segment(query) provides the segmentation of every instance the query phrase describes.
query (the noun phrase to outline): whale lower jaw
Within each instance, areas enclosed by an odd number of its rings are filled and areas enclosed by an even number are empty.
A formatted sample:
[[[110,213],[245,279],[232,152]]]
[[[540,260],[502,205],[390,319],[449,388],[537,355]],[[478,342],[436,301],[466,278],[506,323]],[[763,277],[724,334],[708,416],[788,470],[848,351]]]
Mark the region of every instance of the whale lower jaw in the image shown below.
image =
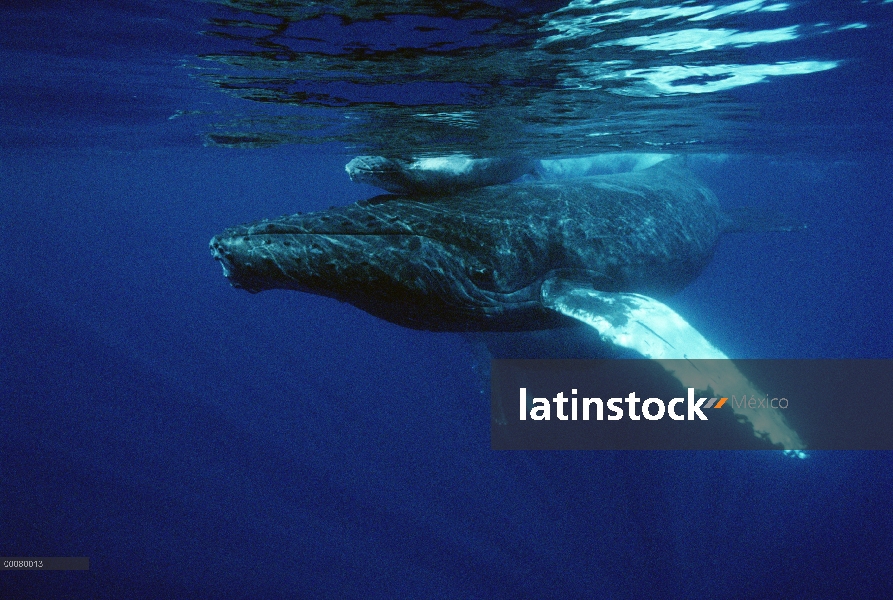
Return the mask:
[[[225,251],[223,247],[219,242],[217,236],[211,240],[210,246],[212,257],[221,264],[224,277],[225,277],[229,280],[233,271],[233,264],[230,259],[231,258],[231,254]]]
[[[235,262],[236,256],[230,247],[219,237],[215,237],[211,240],[210,247],[211,253],[214,259],[220,263],[222,270],[224,276],[233,288],[240,289],[253,293],[258,293],[270,288],[262,285],[255,286],[246,284],[247,280],[240,276],[246,267],[251,268],[251,262],[239,264]]]

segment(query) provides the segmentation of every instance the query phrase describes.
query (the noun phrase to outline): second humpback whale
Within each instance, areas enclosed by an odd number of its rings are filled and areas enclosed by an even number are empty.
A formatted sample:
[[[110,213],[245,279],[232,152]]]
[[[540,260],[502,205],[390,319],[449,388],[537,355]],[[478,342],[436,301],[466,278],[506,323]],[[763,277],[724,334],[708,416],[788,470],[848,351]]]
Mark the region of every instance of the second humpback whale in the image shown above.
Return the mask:
[[[228,229],[211,240],[211,250],[232,285],[255,293],[280,287],[333,297],[352,304],[376,316],[407,327],[437,331],[531,331],[583,322],[596,329],[603,340],[660,361],[684,358],[727,358],[658,298],[675,293],[693,281],[708,263],[721,234],[747,229],[746,213],[735,216],[723,212],[714,194],[685,169],[677,158],[640,171],[559,181],[532,181],[495,185],[444,194],[388,195],[325,211],[266,220]],[[755,412],[746,408],[735,411],[753,424],[755,433],[790,450],[804,446],[777,411]],[[734,389],[745,389],[746,381],[731,363],[714,372],[678,371],[673,374],[686,385],[702,389],[734,384]]]

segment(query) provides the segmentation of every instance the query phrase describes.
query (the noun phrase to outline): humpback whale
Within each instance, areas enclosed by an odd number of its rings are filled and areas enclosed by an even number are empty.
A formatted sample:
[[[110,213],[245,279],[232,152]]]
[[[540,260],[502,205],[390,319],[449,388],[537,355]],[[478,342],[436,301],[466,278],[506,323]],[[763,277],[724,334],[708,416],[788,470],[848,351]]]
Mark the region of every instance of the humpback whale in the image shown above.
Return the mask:
[[[449,186],[437,193],[442,173],[412,179],[426,188],[424,193],[382,196],[325,211],[266,220],[231,228],[210,240],[211,251],[232,286],[254,292],[278,288],[331,296],[401,326],[434,331],[530,331],[587,323],[606,341],[660,361],[684,358],[728,358],[659,299],[675,293],[693,281],[710,261],[721,234],[748,229],[747,215],[723,213],[716,196],[686,169],[680,159],[671,159],[639,171],[556,181],[529,181],[492,185],[491,162],[474,171],[483,186],[459,191]],[[776,411],[758,413],[744,408],[735,411],[754,425],[755,434],[791,450],[804,445]],[[705,373],[695,370],[673,373],[684,384],[703,389],[734,380],[738,389],[747,382],[733,366],[721,372]],[[401,163],[388,163],[391,170],[400,172]],[[467,187],[474,178],[465,178],[459,187]],[[788,230],[795,228],[783,224],[773,229]]]
[[[661,296],[673,294],[692,281],[709,261],[721,233],[735,228],[735,223],[723,214],[714,195],[679,165],[665,162],[644,171],[555,182],[539,181],[491,186],[430,198],[388,195],[322,212],[266,220],[226,230],[210,242],[213,256],[222,263],[225,275],[234,286],[253,292],[274,288],[291,289],[335,297],[385,319],[411,328],[442,331],[527,330],[555,327],[567,323],[564,317],[543,305],[541,293],[545,282],[552,279],[570,280],[605,292],[631,292]]]
[[[374,185],[394,194],[420,195],[453,193],[485,186],[510,182],[524,175],[536,174],[537,161],[511,157],[474,159],[462,154],[408,160],[375,156],[359,156],[350,161],[345,168],[352,181]]]

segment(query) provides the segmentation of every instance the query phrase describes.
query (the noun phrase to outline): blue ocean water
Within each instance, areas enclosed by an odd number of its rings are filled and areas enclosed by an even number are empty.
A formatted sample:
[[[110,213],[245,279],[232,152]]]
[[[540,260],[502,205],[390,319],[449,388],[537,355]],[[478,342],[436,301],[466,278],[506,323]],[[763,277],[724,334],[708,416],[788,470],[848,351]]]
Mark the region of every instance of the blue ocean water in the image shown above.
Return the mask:
[[[238,222],[356,202],[379,192],[348,180],[343,167],[355,154],[432,155],[456,152],[561,157],[610,152],[670,152],[691,155],[693,167],[726,206],[755,205],[797,215],[810,225],[804,233],[728,235],[705,273],[670,304],[733,358],[893,358],[890,176],[893,171],[893,2],[648,2],[426,3],[121,2],[34,2],[5,4],[0,15],[0,180],[3,184],[2,336],[0,426],[0,556],[89,556],[90,572],[0,573],[0,596],[12,598],[227,597],[394,598],[889,597],[893,591],[890,453],[816,452],[799,461],[771,452],[494,452],[489,449],[489,406],[477,357],[461,336],[406,330],[329,299],[279,290],[253,295],[231,289],[207,251],[211,236]]]

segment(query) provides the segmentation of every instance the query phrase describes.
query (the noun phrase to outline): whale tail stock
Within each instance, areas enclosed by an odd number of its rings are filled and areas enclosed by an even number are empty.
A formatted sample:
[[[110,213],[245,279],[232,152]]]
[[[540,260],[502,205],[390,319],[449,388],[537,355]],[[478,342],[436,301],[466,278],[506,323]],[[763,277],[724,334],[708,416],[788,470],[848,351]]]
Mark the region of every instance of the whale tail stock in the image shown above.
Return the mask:
[[[724,210],[724,214],[727,220],[724,230],[729,233],[756,232],[790,232],[801,231],[807,229],[807,224],[786,214],[767,209],[750,206],[744,206]]]

